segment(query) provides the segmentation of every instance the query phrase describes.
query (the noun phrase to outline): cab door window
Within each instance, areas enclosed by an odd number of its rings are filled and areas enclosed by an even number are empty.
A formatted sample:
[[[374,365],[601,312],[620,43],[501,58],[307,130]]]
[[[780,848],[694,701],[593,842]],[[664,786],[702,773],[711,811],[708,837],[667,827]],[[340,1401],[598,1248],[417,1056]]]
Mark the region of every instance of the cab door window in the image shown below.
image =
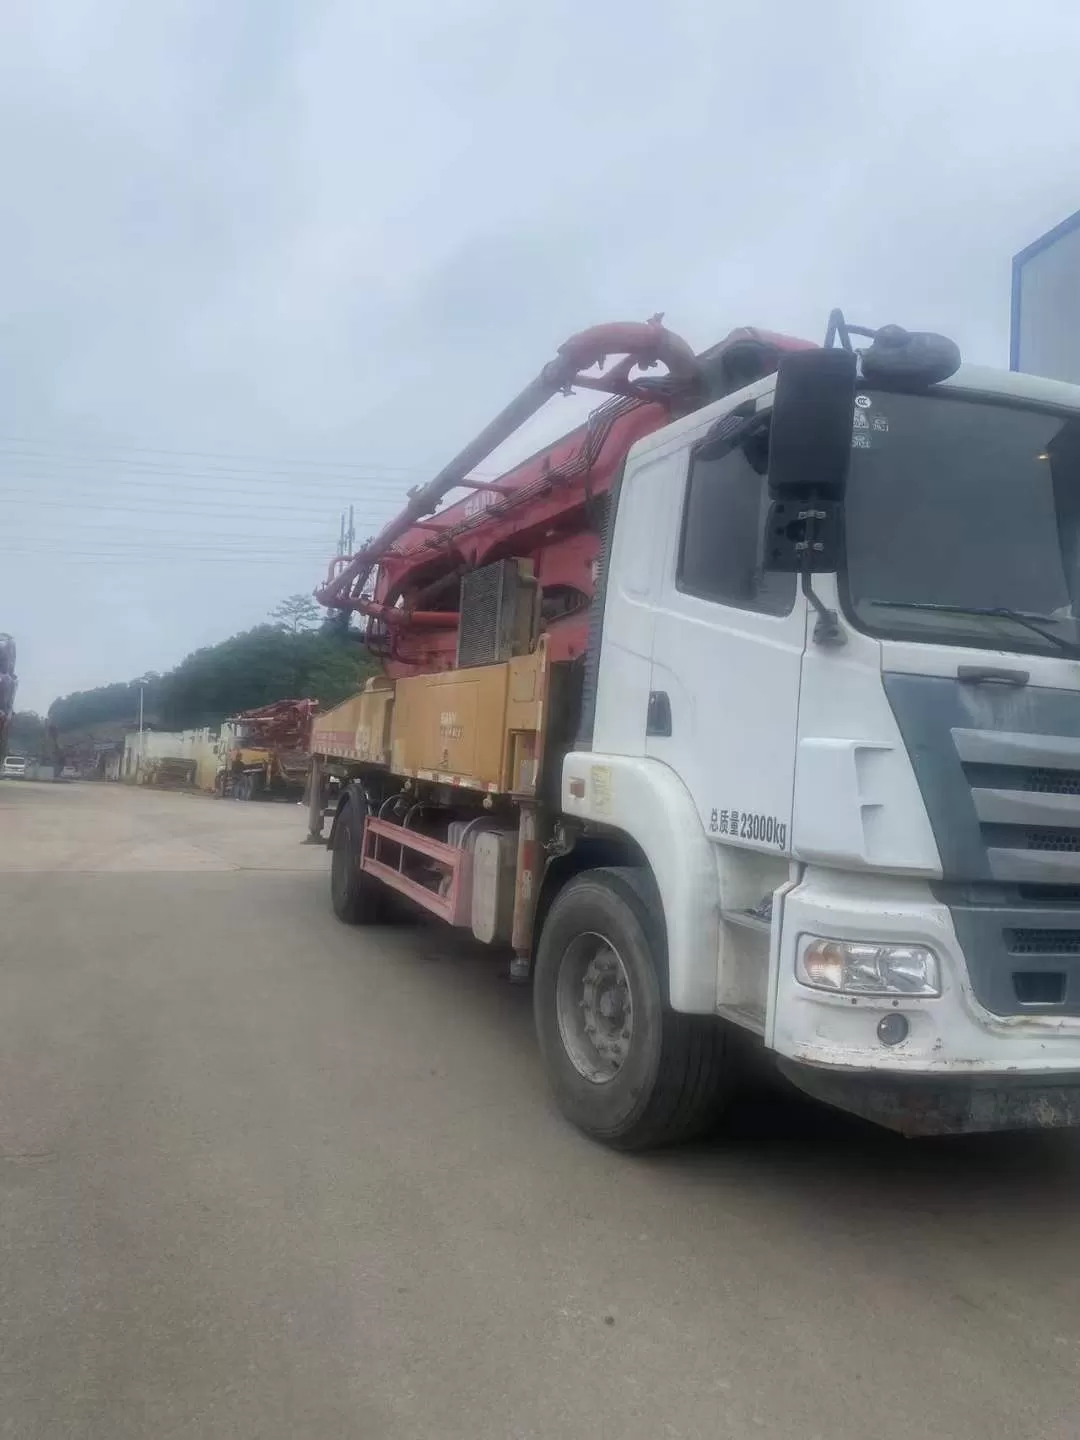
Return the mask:
[[[745,446],[738,442],[717,455],[711,446],[704,446],[691,459],[686,491],[677,577],[680,591],[735,608],[775,615],[789,615],[795,603],[796,575],[766,570],[763,561],[769,498],[765,466],[751,464]]]

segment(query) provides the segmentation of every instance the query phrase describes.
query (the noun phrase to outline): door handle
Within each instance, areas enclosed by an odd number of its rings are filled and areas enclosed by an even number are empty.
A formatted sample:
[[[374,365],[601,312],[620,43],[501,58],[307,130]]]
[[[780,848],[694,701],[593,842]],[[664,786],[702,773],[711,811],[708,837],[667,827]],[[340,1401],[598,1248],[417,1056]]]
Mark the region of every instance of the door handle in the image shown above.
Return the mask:
[[[957,673],[957,677],[960,683],[972,684],[995,683],[1020,687],[1024,686],[1029,682],[1030,672],[1020,669],[975,665],[959,665]]]
[[[669,695],[663,691],[651,691],[648,699],[646,733],[646,737],[672,737],[672,716]]]

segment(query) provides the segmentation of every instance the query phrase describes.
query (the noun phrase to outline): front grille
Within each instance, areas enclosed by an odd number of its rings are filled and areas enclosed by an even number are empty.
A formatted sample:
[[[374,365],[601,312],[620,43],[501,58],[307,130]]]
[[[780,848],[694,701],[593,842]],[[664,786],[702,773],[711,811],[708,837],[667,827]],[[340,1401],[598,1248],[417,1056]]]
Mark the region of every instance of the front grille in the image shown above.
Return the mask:
[[[1006,928],[1005,933],[1009,953],[1015,955],[1047,954],[1070,955],[1080,955],[1080,929],[1018,928]]]
[[[948,678],[886,674],[885,685],[922,793],[939,851],[943,879],[934,891],[948,905],[976,999],[991,1013],[1006,1017],[1039,1011],[1080,1019],[1080,691],[982,686],[975,690]]]
[[[1027,849],[1031,850],[1065,852],[1080,852],[1080,831],[1074,829],[1027,829],[1025,836]]]
[[[1022,788],[1028,792],[1073,795],[1080,795],[1080,772],[1046,769],[1033,769],[1026,773]]]

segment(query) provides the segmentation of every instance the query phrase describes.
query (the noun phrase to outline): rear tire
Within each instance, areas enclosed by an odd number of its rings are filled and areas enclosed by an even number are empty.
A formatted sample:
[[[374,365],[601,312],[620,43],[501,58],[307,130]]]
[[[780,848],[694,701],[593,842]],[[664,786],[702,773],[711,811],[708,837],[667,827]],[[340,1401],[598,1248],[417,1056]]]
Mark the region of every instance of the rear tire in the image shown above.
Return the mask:
[[[555,1099],[568,1119],[593,1138],[620,1150],[643,1150],[688,1140],[710,1128],[731,1085],[734,1067],[726,1056],[726,1031],[713,1017],[676,1014],[666,1005],[666,942],[660,901],[649,873],[638,868],[588,870],[574,877],[554,899],[540,935],[534,977],[534,1013],[539,1044]]]
[[[352,925],[376,924],[385,917],[387,893],[381,883],[359,868],[363,849],[363,831],[366,818],[359,804],[350,797],[345,802],[335,822],[331,847],[331,898],[334,915],[344,923]]]

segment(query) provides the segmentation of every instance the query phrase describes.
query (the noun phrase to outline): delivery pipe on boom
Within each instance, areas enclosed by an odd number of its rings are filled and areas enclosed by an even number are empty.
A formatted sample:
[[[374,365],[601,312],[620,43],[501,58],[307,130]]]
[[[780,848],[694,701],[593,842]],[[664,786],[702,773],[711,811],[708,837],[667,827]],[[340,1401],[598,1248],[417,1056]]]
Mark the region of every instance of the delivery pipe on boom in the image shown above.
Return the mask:
[[[469,473],[555,395],[577,385],[646,400],[647,392],[635,389],[630,373],[634,367],[649,368],[662,361],[673,379],[690,388],[699,380],[699,365],[692,348],[680,337],[662,326],[659,315],[647,322],[619,322],[593,327],[571,337],[531,383],[428,483],[414,491],[402,512],[342,567],[339,560],[324,585],[316,591],[316,598],[326,607],[358,610],[390,624],[407,622],[412,625],[455,626],[457,614],[398,610],[363,598],[362,591],[375,565],[398,539],[432,515],[448,492],[458,488],[509,493],[500,483],[470,479]],[[583,377],[580,372],[603,363],[612,354],[625,357],[612,371],[598,377]]]

